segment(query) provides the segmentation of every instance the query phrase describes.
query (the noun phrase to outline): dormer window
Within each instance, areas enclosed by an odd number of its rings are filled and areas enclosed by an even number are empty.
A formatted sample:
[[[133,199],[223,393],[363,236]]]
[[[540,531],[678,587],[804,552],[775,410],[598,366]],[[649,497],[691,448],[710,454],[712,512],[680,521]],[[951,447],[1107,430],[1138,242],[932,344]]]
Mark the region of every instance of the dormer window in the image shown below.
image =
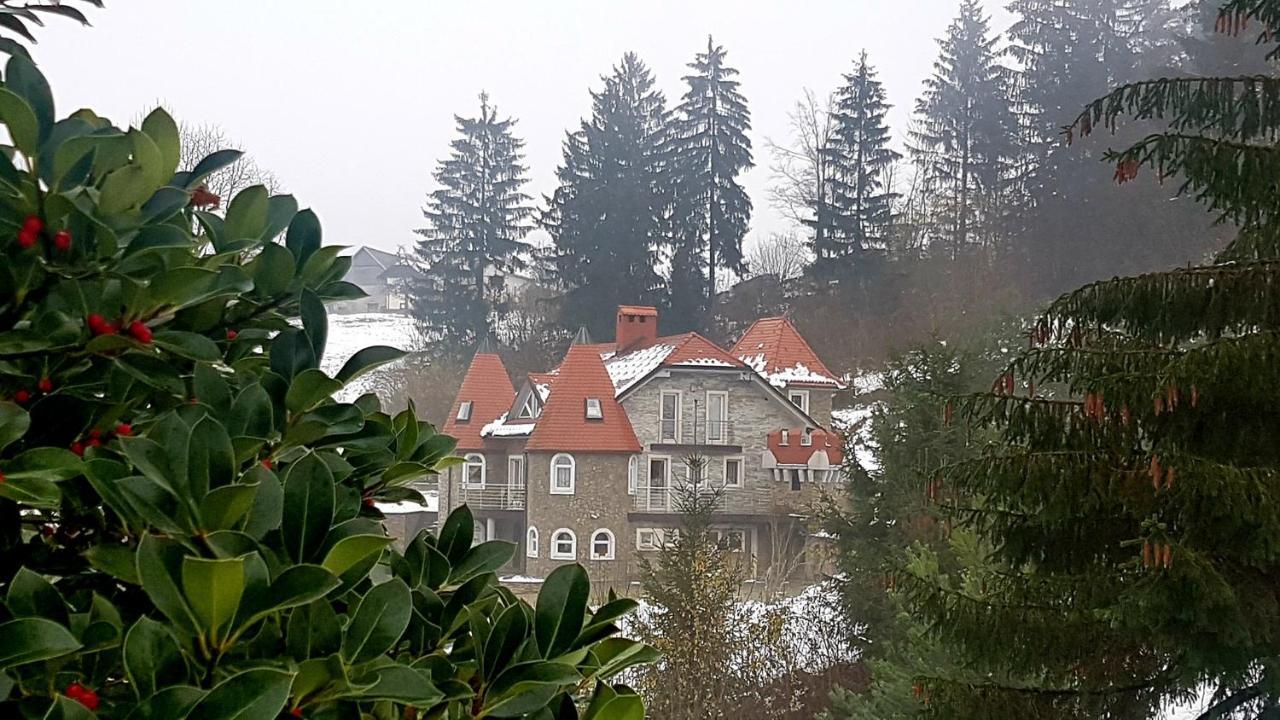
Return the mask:
[[[473,402],[469,400],[460,402],[456,416],[456,420],[460,422],[465,422],[470,420],[472,414]]]
[[[804,446],[812,446],[812,434],[810,430],[807,429],[802,432],[801,445]]]
[[[783,429],[781,433],[780,445],[785,446],[789,445],[789,430]]]
[[[541,407],[536,392],[530,392],[520,410],[517,418],[526,419],[536,418],[540,415]]]
[[[602,407],[600,399],[595,397],[588,397],[585,401],[585,415],[586,419],[595,420],[602,420],[603,416]]]

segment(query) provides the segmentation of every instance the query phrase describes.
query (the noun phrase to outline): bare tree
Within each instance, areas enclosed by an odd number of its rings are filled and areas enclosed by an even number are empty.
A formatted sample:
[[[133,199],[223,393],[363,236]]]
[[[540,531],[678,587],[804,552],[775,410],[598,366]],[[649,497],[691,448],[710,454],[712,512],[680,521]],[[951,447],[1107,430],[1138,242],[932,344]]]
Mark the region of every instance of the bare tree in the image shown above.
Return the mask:
[[[748,270],[751,277],[771,275],[784,282],[801,275],[809,260],[809,254],[804,242],[793,232],[772,233],[766,238],[756,243],[749,251],[747,257]]]
[[[221,198],[223,206],[240,190],[256,185],[264,185],[270,194],[277,194],[282,188],[274,173],[259,166],[250,155],[246,154],[236,162],[209,176],[204,182],[206,189]],[[179,167],[183,170],[189,170],[208,155],[219,150],[228,149],[245,150],[241,144],[228,136],[220,126],[209,123],[196,125],[181,121],[179,128],[182,146]]]
[[[785,216],[800,225],[813,224],[815,220],[815,209],[830,202],[829,176],[830,164],[825,150],[834,137],[836,126],[832,111],[832,97],[819,98],[812,90],[805,89],[802,97],[788,114],[791,136],[785,145],[766,138],[766,145],[770,153],[772,180],[769,190],[770,199],[775,208]]]

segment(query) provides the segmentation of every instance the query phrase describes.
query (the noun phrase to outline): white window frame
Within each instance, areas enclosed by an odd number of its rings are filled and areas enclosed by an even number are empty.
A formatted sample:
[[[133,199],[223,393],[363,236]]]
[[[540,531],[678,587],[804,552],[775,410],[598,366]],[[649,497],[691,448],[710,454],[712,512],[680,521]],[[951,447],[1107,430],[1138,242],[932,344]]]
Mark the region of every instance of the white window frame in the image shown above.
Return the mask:
[[[812,431],[810,429],[806,428],[802,431],[801,442],[801,446],[808,447],[813,445]]]
[[[572,455],[568,453],[558,453],[551,458],[550,465],[550,483],[549,493],[555,495],[571,495],[575,494],[576,484],[576,461]],[[569,486],[566,488],[557,488],[557,462],[562,459],[567,459],[569,463]]]
[[[526,557],[536,559],[539,555],[539,536],[537,528],[532,525],[528,527],[526,537]]]
[[[642,552],[650,552],[660,550],[662,546],[662,534],[659,528],[636,528],[636,550]],[[642,539],[647,535],[652,536],[652,543],[645,543]]]
[[[683,392],[679,390],[664,390],[660,392],[659,413],[659,442],[679,443],[682,435]],[[669,396],[675,397],[674,437],[669,439],[664,433],[664,419],[665,399]]]
[[[740,536],[741,540],[739,547],[735,548],[725,547],[730,552],[746,554],[750,546],[750,540],[747,529],[734,527],[718,527],[708,529],[708,534],[713,541],[718,545],[722,544],[725,540],[729,533],[736,533]]]
[[[485,487],[487,478],[487,463],[483,454],[477,453],[469,453],[464,458],[462,481],[466,487],[474,488]],[[478,466],[480,473],[480,479],[479,483],[474,483],[470,481],[470,469]],[[473,460],[474,457],[479,460]]]
[[[531,388],[517,416],[518,419],[536,419],[540,414],[540,403],[538,398],[536,389]]]
[[[628,464],[628,495],[635,495],[639,482],[639,456],[635,455],[631,455]]]
[[[743,487],[745,470],[744,457],[740,455],[724,456],[722,470],[722,480],[724,487],[735,488]],[[738,469],[736,482],[729,482],[728,466],[731,461],[736,461]]]
[[[586,397],[585,402],[584,414],[586,420],[603,420],[603,408],[600,398],[592,397]]]
[[[788,400],[806,414],[808,414],[809,410],[810,392],[806,389],[788,389]],[[802,400],[797,404],[794,399],[798,397]]]
[[[549,550],[549,558],[555,560],[576,560],[577,556],[576,549],[577,544],[576,535],[571,529],[565,528],[559,528],[551,535],[551,542]],[[559,539],[562,534],[567,534],[572,547],[568,553],[563,553],[559,551]]]
[[[589,556],[591,560],[615,560],[616,539],[614,533],[610,530],[606,528],[599,528],[592,532],[589,548]],[[604,535],[608,544],[606,553],[601,554],[597,553],[596,547],[597,543],[601,540]]]
[[[507,483],[508,487],[521,487],[525,485],[525,459],[523,455],[508,455],[507,478]],[[512,471],[513,465],[518,466],[518,472],[516,472],[514,478]]]
[[[728,403],[730,394],[726,391],[707,390],[706,397],[705,438],[708,444],[724,443],[727,439],[727,427],[729,415]],[[723,417],[715,420],[711,416],[711,396],[718,396],[722,398],[722,406]],[[719,437],[713,439],[711,429],[714,422],[719,433]]]
[[[461,422],[466,422],[470,421],[473,409],[473,401],[469,400],[465,400],[460,402],[455,418],[456,421]]]

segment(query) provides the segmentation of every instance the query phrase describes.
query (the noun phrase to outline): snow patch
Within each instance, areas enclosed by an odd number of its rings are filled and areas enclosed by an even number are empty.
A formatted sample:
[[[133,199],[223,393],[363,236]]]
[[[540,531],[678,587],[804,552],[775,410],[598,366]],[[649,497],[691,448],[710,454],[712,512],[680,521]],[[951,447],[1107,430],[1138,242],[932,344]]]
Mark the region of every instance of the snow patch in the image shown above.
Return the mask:
[[[404,349],[410,348],[415,344],[416,332],[413,319],[406,315],[387,313],[368,313],[344,314],[330,313],[325,353],[321,363],[321,369],[330,376],[335,375],[347,360],[364,348],[376,345],[384,345]],[[372,392],[385,385],[385,373],[393,364],[376,369],[357,378],[340,391],[335,397],[343,401],[351,401],[365,393]]]
[[[392,515],[418,513],[439,513],[439,496],[436,490],[422,491],[426,503],[418,503],[411,501],[400,501],[392,503],[381,502],[375,503],[375,507],[385,515]]]
[[[486,437],[504,437],[523,436],[531,434],[536,424],[532,423],[506,424],[508,413],[504,412],[501,416],[484,426],[481,431],[481,436]]]
[[[602,359],[609,374],[616,394],[620,394],[658,367],[676,349],[672,344],[658,344],[616,357],[612,352],[602,354]]]

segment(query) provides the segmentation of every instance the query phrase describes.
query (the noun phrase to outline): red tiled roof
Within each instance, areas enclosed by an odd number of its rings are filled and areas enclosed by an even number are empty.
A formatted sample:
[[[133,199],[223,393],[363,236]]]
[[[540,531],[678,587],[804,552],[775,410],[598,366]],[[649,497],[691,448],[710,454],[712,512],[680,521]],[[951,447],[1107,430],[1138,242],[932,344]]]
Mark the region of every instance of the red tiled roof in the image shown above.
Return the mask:
[[[558,368],[553,389],[526,447],[529,451],[638,452],[642,449],[627,415],[615,398],[614,386],[595,345],[572,345]],[[588,420],[585,414],[586,401],[588,397],[600,400],[603,418],[599,420]]]
[[[475,450],[484,447],[480,429],[507,411],[514,400],[515,392],[504,364],[498,355],[490,353],[478,353],[473,358],[454,401],[443,429],[443,433],[458,439],[458,450]],[[472,401],[472,409],[470,420],[462,422],[457,421],[458,409],[463,401]]]
[[[728,365],[734,367],[745,367],[743,362],[706,338],[696,333],[691,332],[679,337],[684,337],[676,345],[674,350],[665,358],[662,364],[666,366],[691,364],[722,365]]]
[[[809,381],[802,373],[795,379],[790,380],[789,384],[803,385],[810,384],[843,386],[835,374],[830,371],[791,322],[784,316],[759,319],[748,329],[731,350],[732,355],[743,360],[765,375],[774,374],[804,366],[815,379]],[[815,376],[820,376],[826,380],[820,380]]]
[[[808,465],[815,452],[825,452],[829,466],[839,466],[843,461],[842,437],[836,433],[817,428],[810,432],[811,445],[803,445],[804,428],[793,428],[788,430],[788,444],[782,445],[782,430],[775,430],[767,435],[767,448],[779,465]]]

